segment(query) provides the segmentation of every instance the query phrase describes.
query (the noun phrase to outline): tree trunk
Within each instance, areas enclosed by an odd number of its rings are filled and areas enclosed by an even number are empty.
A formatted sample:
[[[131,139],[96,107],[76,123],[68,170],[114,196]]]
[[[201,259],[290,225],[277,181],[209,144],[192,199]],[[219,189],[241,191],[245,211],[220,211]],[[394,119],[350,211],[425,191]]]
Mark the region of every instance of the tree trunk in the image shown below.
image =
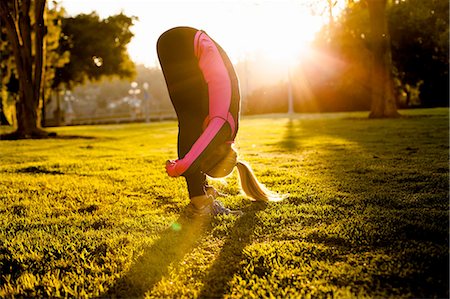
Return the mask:
[[[373,58],[372,64],[371,95],[371,111],[369,117],[372,118],[397,117],[400,115],[397,111],[392,73],[392,63],[390,41],[386,16],[386,6],[387,0],[367,0],[369,9],[371,33],[371,43]]]
[[[46,0],[35,0],[33,7],[34,21],[34,26],[32,26],[30,14],[31,0],[24,0],[20,1],[14,0],[2,0],[0,4],[0,16],[6,29],[8,39],[11,44],[14,55],[19,82],[19,98],[16,104],[17,113],[17,131],[11,134],[16,138],[41,138],[49,135],[41,129],[39,116],[42,91],[42,77],[44,70],[44,64],[45,48],[44,37],[46,33],[43,14],[44,14]]]
[[[4,125],[8,126],[10,125],[4,113],[3,102],[3,100],[0,96],[0,125]]]

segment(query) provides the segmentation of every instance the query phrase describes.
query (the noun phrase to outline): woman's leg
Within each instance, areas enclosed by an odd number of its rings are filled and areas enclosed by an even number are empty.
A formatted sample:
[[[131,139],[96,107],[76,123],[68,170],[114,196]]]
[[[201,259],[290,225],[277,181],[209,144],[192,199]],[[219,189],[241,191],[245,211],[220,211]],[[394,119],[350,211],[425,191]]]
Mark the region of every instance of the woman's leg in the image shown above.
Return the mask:
[[[190,200],[195,207],[199,208],[212,202],[212,198],[206,195],[206,188],[207,184],[206,177],[200,170],[187,176],[184,176],[186,181]]]
[[[202,123],[199,118],[191,113],[190,109],[187,111],[179,112],[178,116],[179,120],[178,147],[178,157],[182,158],[188,153],[190,149],[195,142],[202,133]],[[190,172],[183,175],[186,181],[189,195],[190,199],[205,195],[205,187],[207,184],[206,174],[202,173],[200,169],[195,169]]]

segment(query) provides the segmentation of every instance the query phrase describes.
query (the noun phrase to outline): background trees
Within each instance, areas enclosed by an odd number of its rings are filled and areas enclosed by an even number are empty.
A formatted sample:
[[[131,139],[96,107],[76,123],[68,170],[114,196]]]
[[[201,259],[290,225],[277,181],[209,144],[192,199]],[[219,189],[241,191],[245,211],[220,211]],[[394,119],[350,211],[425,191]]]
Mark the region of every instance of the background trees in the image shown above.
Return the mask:
[[[41,129],[40,116],[41,108],[46,102],[52,89],[58,90],[63,83],[69,89],[77,84],[83,83],[86,79],[97,80],[105,76],[117,75],[123,77],[131,77],[134,73],[134,65],[127,54],[126,47],[133,35],[130,31],[134,19],[121,14],[102,20],[95,14],[83,15],[68,19],[63,16],[64,11],[55,2],[51,8],[47,9],[45,0],[7,0],[1,2],[0,13],[2,24],[2,40],[0,49],[2,54],[2,100],[0,116],[4,116],[3,111],[7,109],[6,95],[18,92],[18,97],[12,97],[15,105],[15,113],[17,130],[7,138],[39,138],[47,136],[46,132]],[[7,119],[2,119],[2,124]]]
[[[292,74],[296,112],[313,112],[367,110],[371,110],[371,90],[380,90],[371,84],[372,72],[372,53],[374,46],[371,37],[369,6],[367,1],[349,1],[346,8],[335,20],[332,26],[326,26],[316,35],[313,52],[304,54],[302,63],[294,68]],[[385,36],[390,37],[392,60],[392,66],[389,68],[393,78],[393,95],[389,97],[394,99],[399,108],[449,106],[448,47],[449,43],[448,0],[423,0],[387,1],[385,14],[389,31]],[[259,105],[260,101],[273,103],[279,111],[286,111],[287,87],[286,83],[274,82],[255,91],[248,97],[248,114],[273,112],[265,106]]]
[[[59,52],[63,54],[66,50],[70,52],[70,62],[62,67],[56,69],[56,75],[52,87],[57,88],[64,84],[69,89],[78,84],[82,84],[87,80],[94,81],[98,80],[106,76],[131,77],[135,74],[134,65],[127,52],[126,46],[130,41],[133,36],[130,30],[135,18],[120,14],[101,20],[95,12],[90,14],[83,14],[73,17],[63,18],[61,23],[62,29]]]
[[[389,25],[392,41],[392,57],[397,76],[402,83],[401,88],[406,94],[405,106],[411,105],[411,89],[417,87],[420,91],[420,98],[422,105],[426,107],[441,106],[448,106],[449,96],[449,27],[449,2],[445,0],[431,0],[425,1],[413,0],[399,2],[392,6],[388,12]]]
[[[317,34],[313,51],[304,54],[302,61],[293,61],[290,67],[296,112],[370,110],[373,103],[380,102],[371,99],[375,94],[389,100],[389,110],[395,110],[395,104],[399,107],[427,106],[448,106],[448,60],[448,11],[449,5],[447,0],[429,0],[381,1],[366,0],[362,1],[347,1],[347,6],[339,16],[333,13],[334,1],[326,1],[328,8],[323,10],[323,14],[329,14],[330,24]],[[45,136],[39,127],[39,107],[49,102],[51,90],[58,96],[62,89],[71,89],[88,81],[98,81],[106,77],[117,77],[125,79],[119,85],[109,84],[126,92],[135,73],[135,68],[126,51],[126,46],[133,36],[130,30],[135,18],[121,14],[102,20],[94,13],[65,18],[64,9],[52,3],[46,12],[45,34],[29,34],[29,43],[25,37],[32,30],[41,30],[39,19],[34,16],[36,5],[43,1],[25,0],[6,0],[2,2],[1,81],[0,123],[4,124],[6,120],[12,120],[13,111],[17,110],[18,121],[12,121],[22,131],[32,123],[37,122],[36,128],[27,133],[15,134],[22,137]],[[257,55],[252,55],[250,63],[246,61],[235,66],[241,78],[241,86],[246,87],[243,114],[285,112],[287,108],[287,84],[285,79],[267,81],[261,80],[257,86],[253,81],[260,80],[261,65],[251,69],[258,61]],[[32,71],[26,72],[34,79],[39,72],[34,66],[35,62],[42,74],[40,81],[30,85],[41,91],[23,93],[27,85],[21,81],[31,82],[24,76],[20,76],[19,68],[15,66],[18,55],[28,64],[32,63]],[[162,102],[168,101],[165,86],[157,79],[151,83],[148,79],[134,78],[139,83],[148,82],[155,100]],[[373,76],[372,53],[378,53],[377,66],[392,57],[392,64],[388,61],[381,76]],[[43,37],[42,50],[24,60],[23,55],[30,55],[26,45],[31,46],[33,54],[39,44],[33,36]],[[118,95],[107,96],[109,89],[105,89],[105,96],[99,101],[104,107]],[[382,117],[396,113],[386,113],[385,104],[372,106]],[[16,36],[15,44],[23,42],[25,46],[13,52],[14,40],[10,36]],[[394,80],[387,84],[374,79],[390,76]],[[154,74],[145,78],[161,78],[155,75],[161,71],[154,67]],[[28,101],[25,96],[30,94],[41,98]],[[379,39],[378,47],[372,36],[387,37]],[[31,107],[38,113],[24,112]],[[370,19],[371,13],[378,12],[377,17]],[[383,30],[377,33],[372,29]],[[42,53],[42,62],[38,59]]]
[[[135,67],[126,50],[126,46],[130,41],[133,36],[130,30],[135,18],[120,14],[101,20],[95,12],[90,14],[83,14],[73,17],[61,18],[61,25],[62,34],[60,36],[58,53],[62,54],[68,52],[70,53],[70,62],[55,69],[55,77],[52,84],[52,88],[56,93],[57,107],[55,113],[56,125],[60,124],[62,117],[61,109],[59,103],[59,95],[62,88],[70,90],[77,85],[82,84],[87,80],[92,81],[97,81],[104,77],[117,76],[121,78],[129,78],[135,75]]]

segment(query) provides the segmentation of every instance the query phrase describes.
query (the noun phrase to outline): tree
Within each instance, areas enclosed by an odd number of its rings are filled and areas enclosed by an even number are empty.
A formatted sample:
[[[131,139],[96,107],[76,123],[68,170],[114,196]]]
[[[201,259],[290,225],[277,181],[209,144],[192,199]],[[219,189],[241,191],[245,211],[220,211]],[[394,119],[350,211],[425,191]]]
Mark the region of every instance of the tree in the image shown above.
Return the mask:
[[[16,103],[17,125],[17,129],[12,135],[17,138],[40,138],[49,135],[45,131],[40,128],[39,113],[38,113],[42,98],[42,77],[44,73],[45,42],[46,28],[44,21],[44,15],[46,8],[46,0],[2,0],[0,3],[0,18],[5,27],[14,57],[19,83],[19,98]]]
[[[86,78],[96,80],[104,76],[130,76],[134,74],[134,65],[129,58],[126,50],[126,46],[133,36],[129,29],[133,19],[121,14],[100,21],[96,14],[86,15],[80,15],[79,19],[92,19],[86,22],[74,26],[75,30],[69,31],[67,24],[73,25],[73,21],[79,18],[61,18],[61,9],[55,6],[52,10],[46,12],[46,0],[2,0],[0,7],[0,17],[7,36],[7,43],[13,54],[14,72],[19,80],[19,96],[16,102],[17,130],[6,138],[40,138],[47,137],[48,133],[41,129],[40,112],[48,91],[64,83],[69,87],[75,84],[82,83]],[[51,51],[58,47],[61,35],[63,43],[57,51]],[[72,63],[66,67],[69,51]],[[60,34],[61,27],[68,30]],[[44,23],[44,14],[46,14],[46,23]],[[54,82],[51,85],[45,82]]]
[[[62,18],[62,34],[59,42],[61,54],[66,52],[70,52],[70,62],[60,67],[56,68],[55,78],[52,85],[52,89],[56,91],[56,98],[57,104],[56,113],[56,124],[59,125],[62,117],[59,102],[59,93],[62,88],[72,90],[74,86],[84,83],[86,80],[97,81],[104,77],[108,77],[117,76],[121,78],[127,78],[132,77],[135,73],[135,68],[134,64],[130,59],[127,52],[126,46],[134,35],[130,32],[130,28],[136,18],[127,16],[121,13],[103,20],[95,13],[89,14],[81,14],[74,17]]]
[[[392,52],[393,62],[405,91],[408,92],[408,85],[412,87],[420,86],[420,96],[421,104],[428,107],[437,106],[448,106],[449,101],[449,0],[408,0],[397,2],[389,8],[389,28],[392,39]]]
[[[390,39],[386,14],[386,10],[387,0],[367,0],[371,32],[372,67],[371,90],[371,111],[369,117],[372,118],[397,117],[399,116],[396,105],[392,72],[392,61],[390,43]]]
[[[81,14],[74,17],[70,17],[62,19],[62,35],[60,41],[60,52],[70,51],[70,62],[62,67],[57,69],[55,79],[53,84],[53,88],[60,88],[63,83],[67,89],[72,89],[75,85],[84,83],[87,80],[96,81],[104,77],[117,76],[121,78],[128,78],[135,75],[135,68],[134,64],[130,59],[127,52],[126,46],[134,35],[130,32],[130,28],[136,18],[120,14],[101,20],[95,12],[90,14]]]
[[[45,71],[42,76],[42,111],[44,111],[45,104],[49,97],[51,88],[51,83],[53,80],[56,67],[61,67],[68,62],[68,51],[61,54],[56,49],[58,48],[61,31],[60,21],[64,10],[55,2],[51,2],[54,4],[47,9],[45,16],[46,21],[45,50],[44,65]],[[0,46],[1,63],[0,61],[1,70],[0,74],[1,82],[2,101],[0,103],[0,121],[4,111],[8,116],[14,123],[14,108],[17,97],[19,85],[17,81],[17,70],[11,44],[6,35],[6,29],[2,27],[2,32]],[[44,119],[44,115],[42,115],[41,119]]]

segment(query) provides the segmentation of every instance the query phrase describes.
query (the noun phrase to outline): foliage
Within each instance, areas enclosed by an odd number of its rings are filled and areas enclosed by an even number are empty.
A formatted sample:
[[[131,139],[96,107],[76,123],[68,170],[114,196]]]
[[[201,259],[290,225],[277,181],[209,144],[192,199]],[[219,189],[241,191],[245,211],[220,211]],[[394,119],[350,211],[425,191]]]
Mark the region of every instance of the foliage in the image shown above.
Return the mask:
[[[46,70],[44,79],[45,83],[44,90],[45,91],[44,100],[48,101],[51,93],[54,80],[55,80],[56,70],[65,66],[70,60],[70,55],[69,51],[60,49],[60,38],[63,33],[62,30],[61,25],[64,19],[65,10],[58,5],[58,3],[53,3],[52,7],[48,9],[46,16],[46,24],[47,28],[46,41],[46,49],[45,68]]]
[[[106,76],[130,77],[134,75],[134,65],[128,55],[126,47],[133,36],[129,28],[133,25],[134,17],[129,17],[121,13],[102,20],[95,12],[90,14],[81,14],[74,17],[67,17],[62,20],[62,30],[63,34],[60,40],[60,51],[70,51],[70,63],[61,68],[57,68],[57,74],[53,86],[58,87],[64,83],[70,89],[75,85],[84,83],[86,79],[94,81]]]
[[[6,29],[2,26],[0,29],[0,78],[1,82],[0,87],[0,125],[9,125],[13,123],[13,114],[14,98],[8,95],[12,92],[8,90],[7,86],[11,79],[11,75],[13,62],[13,55],[9,46],[7,42]],[[15,91],[14,95],[18,93]]]
[[[399,76],[404,85],[415,86],[420,86],[420,96],[424,106],[448,106],[449,98],[449,2],[445,0],[431,0],[427,1],[413,0],[399,1],[389,9],[390,31],[392,38],[392,50],[393,60]]]
[[[6,40],[2,39],[2,82],[10,83],[1,86],[12,86],[17,78],[24,81],[15,85],[20,86],[21,92],[17,98],[13,89],[6,90],[2,88],[2,95],[1,110],[10,111],[16,105],[19,109],[16,114],[18,118],[18,129],[16,133],[10,135],[10,138],[17,138],[42,137],[48,134],[40,130],[39,117],[39,111],[49,98],[52,88],[58,88],[61,83],[65,83],[69,86],[81,82],[87,77],[91,79],[98,79],[104,76],[113,76],[128,77],[134,75],[134,65],[130,60],[126,51],[126,45],[131,39],[132,35],[129,28],[132,24],[133,19],[121,14],[100,21],[95,14],[81,16],[73,18],[63,18],[64,10],[56,3],[46,11],[45,22],[45,34],[32,34],[28,37],[22,37],[18,39],[11,38],[14,34],[14,28],[22,28],[23,26],[15,26],[14,22],[24,24],[27,5],[38,5],[32,1],[22,1],[20,5],[12,5],[13,1],[2,3],[2,17],[12,21],[7,21],[6,32],[10,37]],[[43,69],[42,78],[31,84],[24,74],[36,74],[31,69],[36,70]],[[18,7],[19,20],[7,17],[11,7]],[[31,70],[24,70],[18,68],[17,61],[38,62],[39,65],[31,67],[22,63],[18,64]],[[42,28],[34,20],[34,14],[29,14],[29,28]],[[20,49],[19,53],[14,60],[10,50],[15,48]],[[29,42],[21,46],[17,46],[22,39]],[[24,34],[30,30],[23,29],[17,32]],[[69,52],[72,52],[71,63],[69,64]],[[33,59],[26,58],[28,54],[33,55]],[[87,30],[83,30],[82,26],[87,26]],[[43,64],[37,58],[42,57]],[[45,1],[38,1],[45,5]],[[78,22],[80,18],[85,21]],[[94,62],[96,67],[91,67]],[[61,32],[64,28],[67,32]],[[45,45],[40,48],[39,44]],[[7,99],[12,99],[8,103]]]
[[[365,113],[325,114],[305,114],[289,119],[282,115],[243,118],[236,143],[242,158],[250,163],[259,179],[272,190],[291,194],[284,202],[262,205],[249,202],[238,192],[236,172],[224,182],[214,181],[215,187],[230,195],[222,199],[228,207],[243,209],[243,217],[216,217],[209,223],[189,221],[180,215],[188,202],[184,180],[168,178],[163,168],[166,158],[176,156],[176,122],[103,126],[57,128],[59,139],[8,141],[0,141],[0,188],[0,297],[91,297],[206,298],[215,297],[236,298],[294,298],[298,297],[343,298],[416,298],[448,297],[448,227],[449,165],[448,109],[402,111],[401,119],[368,120]]]
[[[368,24],[369,14],[364,1],[349,4],[332,26],[326,26],[317,35],[314,43],[315,49],[319,53],[316,60],[309,60],[298,72],[304,78],[308,78],[309,88],[300,98],[311,98],[309,103],[302,104],[314,107],[320,111],[370,110],[370,93],[371,61],[372,57],[369,39],[370,33]]]
[[[370,88],[371,54],[368,40],[369,34],[368,21],[368,11],[364,2],[360,1],[353,4],[346,8],[339,17],[332,25],[324,26],[316,36],[311,51],[303,52],[300,65],[291,65],[291,82],[293,90],[295,112],[320,112],[366,110],[370,110]],[[249,114],[277,112],[287,112],[287,82],[272,84],[259,89],[249,95]],[[268,104],[261,106],[261,101]]]
[[[366,1],[351,1],[335,21],[321,29],[314,42],[314,54],[306,53],[302,63],[293,73],[294,94],[297,112],[314,111],[334,111],[369,110],[370,104],[372,45],[370,40],[369,13]],[[448,106],[448,52],[448,1],[444,0],[423,1],[417,0],[407,0],[405,1],[392,1],[387,10],[389,30],[391,36],[393,69],[398,105],[402,107],[408,107],[420,104],[424,106]],[[284,93],[279,93],[271,100],[278,103],[287,101]],[[414,95],[419,88],[419,100],[414,101]],[[276,84],[264,89],[278,90]],[[262,88],[258,96],[266,96]],[[257,101],[251,105],[258,106]]]

